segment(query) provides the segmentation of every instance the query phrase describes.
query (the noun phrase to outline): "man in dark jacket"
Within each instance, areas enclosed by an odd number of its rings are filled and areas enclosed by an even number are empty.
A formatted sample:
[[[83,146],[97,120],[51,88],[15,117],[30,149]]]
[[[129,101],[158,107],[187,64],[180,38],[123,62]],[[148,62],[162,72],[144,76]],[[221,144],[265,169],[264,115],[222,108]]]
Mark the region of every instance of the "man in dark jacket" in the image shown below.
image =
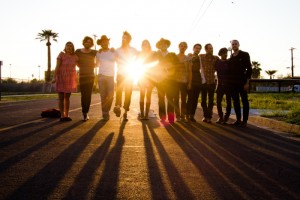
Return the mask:
[[[236,121],[233,125],[240,126],[247,126],[247,124],[249,113],[249,102],[247,93],[249,89],[249,81],[251,77],[252,71],[250,57],[248,53],[240,50],[239,48],[240,44],[239,44],[238,40],[232,40],[231,45],[233,52],[229,60],[229,86],[231,91],[231,95],[233,100],[235,113],[236,113]],[[241,111],[240,102],[239,95],[242,101],[243,107],[243,121],[241,121]]]

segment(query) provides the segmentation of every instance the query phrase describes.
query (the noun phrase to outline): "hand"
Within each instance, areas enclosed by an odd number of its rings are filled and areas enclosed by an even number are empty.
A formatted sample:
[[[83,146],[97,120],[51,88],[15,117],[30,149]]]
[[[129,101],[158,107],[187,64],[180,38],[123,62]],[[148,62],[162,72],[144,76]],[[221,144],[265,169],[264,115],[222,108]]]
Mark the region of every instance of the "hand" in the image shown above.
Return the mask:
[[[50,82],[55,83],[56,81],[56,79],[52,79],[52,81]]]
[[[193,87],[191,87],[191,83],[189,83],[187,87],[188,91],[189,90]]]
[[[249,83],[246,83],[244,86],[244,90],[247,91],[249,90]]]

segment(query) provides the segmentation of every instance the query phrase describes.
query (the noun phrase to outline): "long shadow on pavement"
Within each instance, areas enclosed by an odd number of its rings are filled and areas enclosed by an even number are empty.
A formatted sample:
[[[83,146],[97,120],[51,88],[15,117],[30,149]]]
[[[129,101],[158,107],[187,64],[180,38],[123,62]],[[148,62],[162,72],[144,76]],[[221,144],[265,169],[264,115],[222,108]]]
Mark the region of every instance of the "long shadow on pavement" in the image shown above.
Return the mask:
[[[41,148],[62,135],[83,123],[81,122],[77,122],[67,127],[64,129],[63,129],[40,142],[18,154],[12,157],[11,157],[0,163],[0,172],[2,172],[17,163],[21,161],[32,154],[33,153],[37,151]],[[43,129],[39,131],[42,131],[46,129]]]
[[[191,200],[192,199],[196,199],[196,198],[189,188],[185,183],[182,176],[176,168],[173,162],[169,156],[165,148],[163,143],[159,140],[159,138],[153,128],[149,123],[147,123],[147,127],[150,133],[150,135],[158,151],[158,153],[161,159],[164,166],[167,170],[166,170],[169,180],[170,178],[170,183],[173,190],[178,200],[179,199],[187,199]],[[151,173],[158,173],[160,172],[156,172],[152,171]],[[166,196],[165,192],[161,195]],[[151,156],[151,154],[150,154],[146,156]],[[162,198],[157,198],[160,199],[164,199]],[[153,192],[154,188],[152,188]]]
[[[47,198],[55,188],[59,182],[63,179],[65,175],[72,166],[81,153],[87,146],[98,131],[100,129],[105,125],[105,122],[99,121],[95,125],[76,141],[73,143],[58,156],[37,173],[33,177],[28,180],[20,187],[10,195],[9,199],[47,199]],[[32,148],[32,151],[26,152],[26,156],[27,155],[41,146],[56,138],[60,135],[83,123],[79,122],[70,127],[63,130],[51,137],[39,144]]]
[[[97,199],[116,199],[117,197],[117,190],[120,167],[120,164],[123,146],[125,141],[124,138],[123,134],[126,123],[126,121],[122,121],[116,141],[115,145],[110,151],[107,156],[105,160],[105,167],[96,189],[94,198]]]
[[[242,131],[243,129],[238,130],[233,134],[213,125],[203,125],[196,123],[190,124],[175,124],[166,128],[174,139],[199,170],[213,189],[217,192],[218,196],[223,199],[241,199],[258,197],[262,199],[271,199],[275,198],[288,199],[296,199],[298,191],[290,188],[275,179],[278,178],[271,175],[261,169],[257,168],[256,163],[262,160],[268,160],[273,158],[272,153],[263,155],[258,149],[264,147],[256,144],[241,144],[240,141],[234,138],[244,134]],[[272,167],[273,165],[268,164],[268,167]],[[253,148],[254,145],[258,147]]]
[[[89,191],[89,186],[93,179],[94,179],[95,173],[98,167],[100,166],[109,150],[109,147],[112,141],[114,133],[110,133],[104,141],[91,156],[76,178],[73,184],[70,188],[67,194],[64,198],[65,199],[85,199]]]
[[[38,133],[43,133],[43,130],[62,123],[57,120],[54,121],[53,118],[50,122],[50,120],[47,120],[45,124],[41,124],[40,122],[36,123],[32,123],[16,127],[17,128],[13,128],[7,131],[0,132],[1,134],[0,150],[8,146],[21,141]],[[26,132],[25,134],[21,134],[18,132],[23,129],[35,127],[35,126],[39,126],[38,128],[29,132]]]
[[[142,121],[142,126],[144,138],[144,143],[146,152],[147,164],[148,168],[150,185],[153,199],[168,199],[166,189],[163,183],[162,176],[162,175],[159,168],[158,163],[155,158],[154,149],[152,143],[151,145],[150,135],[148,127],[147,122]]]

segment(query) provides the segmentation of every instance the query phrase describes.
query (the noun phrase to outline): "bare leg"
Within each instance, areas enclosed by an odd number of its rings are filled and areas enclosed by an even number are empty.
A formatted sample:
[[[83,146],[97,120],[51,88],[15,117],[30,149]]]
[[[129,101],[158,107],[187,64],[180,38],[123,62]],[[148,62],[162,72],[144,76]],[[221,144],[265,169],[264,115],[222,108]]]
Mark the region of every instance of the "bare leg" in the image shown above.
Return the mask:
[[[65,117],[64,108],[64,93],[60,92],[61,93],[58,93],[59,100],[58,107],[59,105],[59,109],[61,113],[61,118]]]
[[[65,99],[64,109],[65,113],[64,111],[65,114],[65,117],[69,117],[69,111],[70,103],[70,99],[71,93],[65,93],[65,96],[64,101]]]

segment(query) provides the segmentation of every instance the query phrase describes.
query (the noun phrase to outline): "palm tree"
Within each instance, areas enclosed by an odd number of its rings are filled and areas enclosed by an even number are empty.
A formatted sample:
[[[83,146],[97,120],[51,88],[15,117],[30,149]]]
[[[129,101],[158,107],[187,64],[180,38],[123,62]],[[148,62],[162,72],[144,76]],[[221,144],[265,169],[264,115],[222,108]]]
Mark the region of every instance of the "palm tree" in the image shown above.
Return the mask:
[[[270,77],[271,80],[272,78],[272,76],[278,71],[276,70],[267,70],[265,71]]]
[[[41,30],[43,31],[36,36],[39,36],[35,39],[39,39],[41,41],[47,41],[46,45],[48,49],[48,66],[46,75],[45,80],[46,82],[50,82],[51,66],[51,51],[50,47],[51,45],[50,40],[57,41],[58,33],[52,32],[52,30],[48,29],[50,30]]]
[[[259,78],[260,76],[260,72],[262,69],[258,66],[262,65],[260,63],[256,61],[252,61],[252,78]]]

